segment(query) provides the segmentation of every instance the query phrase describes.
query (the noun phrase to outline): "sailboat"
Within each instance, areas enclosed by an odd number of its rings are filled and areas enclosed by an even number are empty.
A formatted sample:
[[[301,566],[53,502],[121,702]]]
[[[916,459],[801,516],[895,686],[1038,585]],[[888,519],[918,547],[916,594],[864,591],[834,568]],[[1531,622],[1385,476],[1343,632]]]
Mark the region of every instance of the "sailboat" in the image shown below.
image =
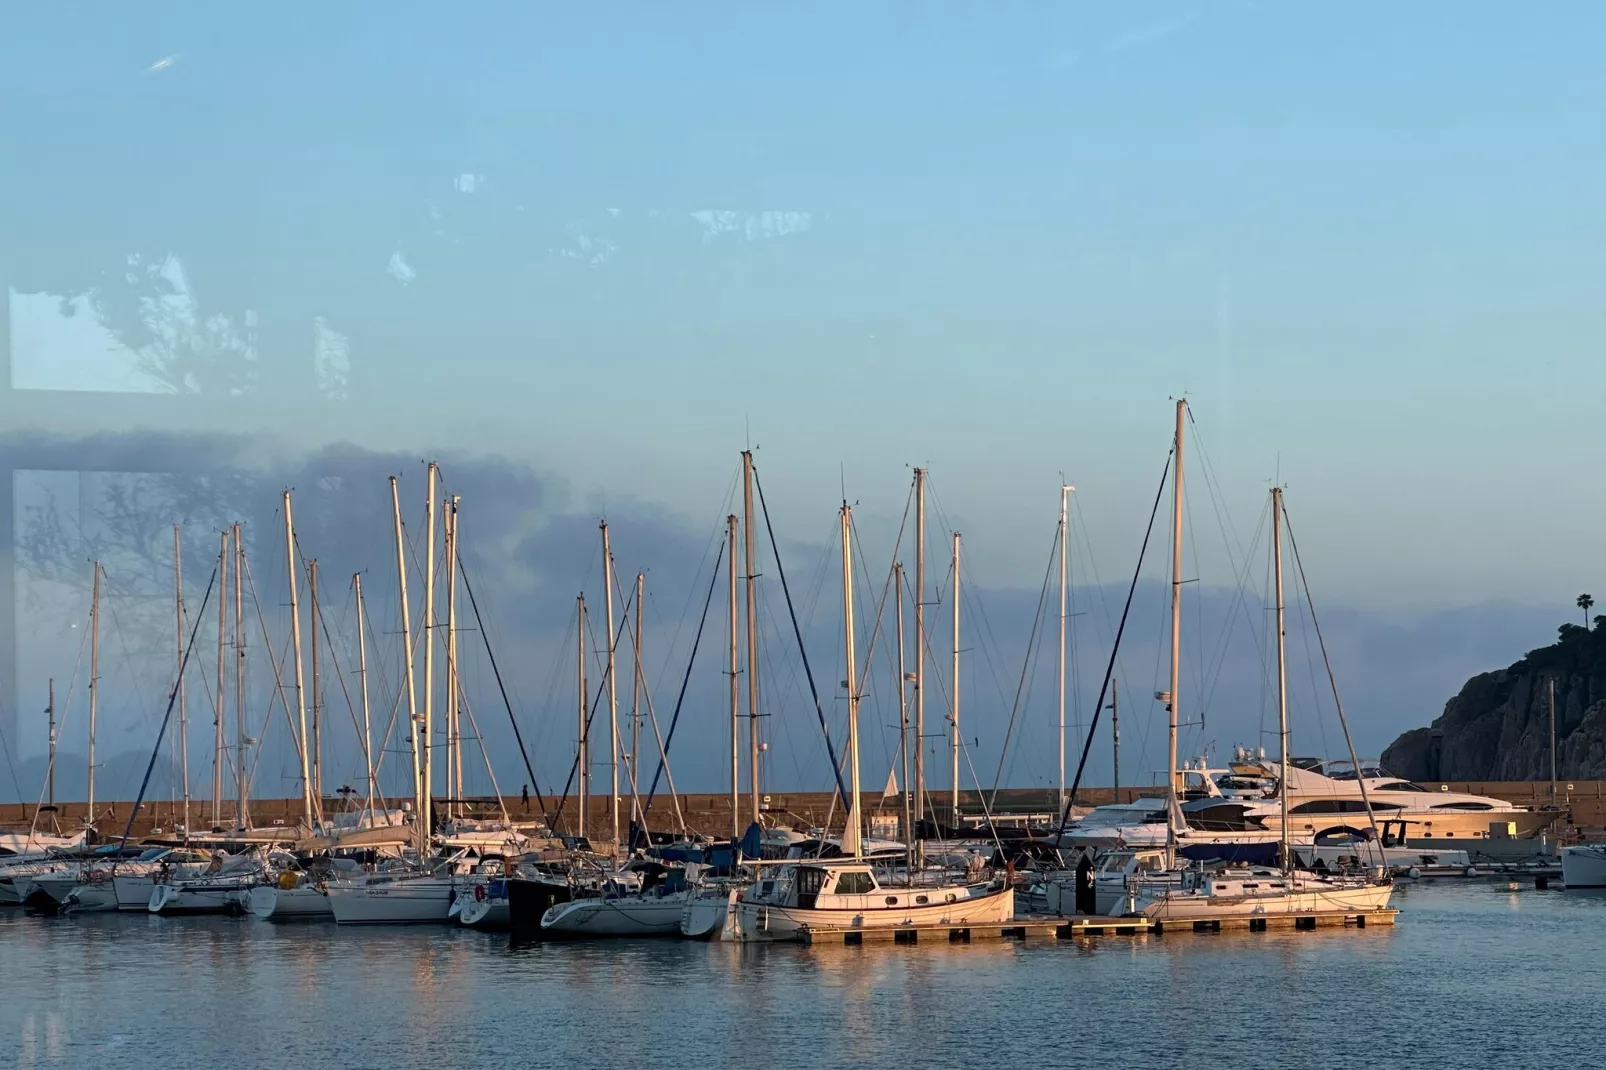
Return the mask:
[[[1175,772],[1169,777],[1167,819],[1171,834],[1167,845],[1168,869],[1128,881],[1127,912],[1158,921],[1207,917],[1379,910],[1387,906],[1393,886],[1386,877],[1321,875],[1296,870],[1287,817],[1289,777],[1279,776],[1279,795],[1283,816],[1279,867],[1176,868],[1176,851],[1180,819]],[[1271,495],[1279,729],[1281,771],[1289,768],[1282,544],[1282,490],[1273,486]],[[1186,401],[1177,402],[1172,608],[1172,690],[1168,695],[1171,766],[1175,769],[1179,651],[1181,545],[1182,439]]]
[[[742,895],[736,906],[736,935],[743,941],[769,941],[799,939],[805,929],[844,928],[886,929],[927,925],[1004,923],[1014,916],[1014,890],[1006,883],[923,883],[916,886],[885,887],[864,855],[859,760],[859,695],[857,683],[852,581],[851,508],[845,501],[840,510],[848,715],[848,743],[851,793],[842,843],[844,858],[792,861],[775,868],[773,875],[765,874]]]

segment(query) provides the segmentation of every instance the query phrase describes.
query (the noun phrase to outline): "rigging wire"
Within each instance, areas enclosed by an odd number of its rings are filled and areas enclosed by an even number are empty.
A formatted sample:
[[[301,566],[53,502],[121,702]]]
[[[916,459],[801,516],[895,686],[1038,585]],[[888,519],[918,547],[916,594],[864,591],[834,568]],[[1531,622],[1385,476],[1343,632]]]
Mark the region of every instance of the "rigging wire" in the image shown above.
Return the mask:
[[[1070,820],[1075,798],[1089,755],[1108,692],[1110,681],[1140,575],[1166,485],[1166,478],[1175,455],[1175,442],[1164,466],[1140,552],[1139,559],[1132,578],[1105,672],[1099,696],[1085,739],[1074,780],[1068,790],[1065,808],[1055,840],[1063,836]]]
[[[755,465],[753,473],[772,553],[785,597],[794,634],[804,666],[806,676],[824,738],[834,777],[843,806],[847,807],[847,792],[838,769],[838,762],[812,670],[808,661],[806,649],[786,578],[761,482]]]

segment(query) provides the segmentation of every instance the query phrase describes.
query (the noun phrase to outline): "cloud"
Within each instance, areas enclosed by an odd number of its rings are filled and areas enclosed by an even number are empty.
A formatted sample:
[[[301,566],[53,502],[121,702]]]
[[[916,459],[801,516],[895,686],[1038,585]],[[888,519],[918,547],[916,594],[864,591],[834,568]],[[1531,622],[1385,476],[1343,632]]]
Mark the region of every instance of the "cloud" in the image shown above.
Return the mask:
[[[150,64],[142,73],[149,75],[171,68],[180,58],[179,54],[172,54],[163,57]]]

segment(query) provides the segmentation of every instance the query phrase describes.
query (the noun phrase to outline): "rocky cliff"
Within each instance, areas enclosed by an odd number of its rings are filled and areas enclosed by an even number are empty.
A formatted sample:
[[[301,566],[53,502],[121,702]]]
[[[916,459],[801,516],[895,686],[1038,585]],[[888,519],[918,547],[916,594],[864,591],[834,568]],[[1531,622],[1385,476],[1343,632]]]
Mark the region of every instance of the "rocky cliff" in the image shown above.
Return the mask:
[[[1554,683],[1558,776],[1564,779],[1606,779],[1606,629],[1601,626],[1606,617],[1597,617],[1595,630],[1563,624],[1557,644],[1534,650],[1508,668],[1475,676],[1446,705],[1444,713],[1429,726],[1405,732],[1382,753],[1381,762],[1391,773],[1417,781],[1535,780],[1549,778],[1549,686]]]

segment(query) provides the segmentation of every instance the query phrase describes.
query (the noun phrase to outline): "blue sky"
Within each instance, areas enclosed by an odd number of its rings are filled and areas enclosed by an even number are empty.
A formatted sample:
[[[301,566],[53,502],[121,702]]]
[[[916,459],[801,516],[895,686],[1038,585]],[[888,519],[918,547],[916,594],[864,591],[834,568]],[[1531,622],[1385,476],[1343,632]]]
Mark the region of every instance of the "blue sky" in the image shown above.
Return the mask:
[[[642,500],[700,530],[719,521],[734,454],[752,435],[782,529],[823,542],[844,484],[870,527],[895,524],[912,464],[928,464],[981,584],[1035,587],[1063,473],[1076,483],[1089,537],[1110,574],[1128,566],[1170,433],[1170,397],[1190,395],[1222,507],[1249,523],[1274,476],[1288,484],[1320,596],[1386,619],[1493,601],[1566,607],[1599,577],[1602,357],[1606,73],[1597,62],[1606,9],[1579,1],[1522,13],[1497,3],[1216,3],[548,7],[498,3],[448,15],[428,4],[307,5],[248,12],[198,4],[16,9],[0,35],[0,92],[10,161],[0,171],[12,383],[77,390],[140,389],[134,341],[83,318],[133,262],[184,286],[164,307],[169,328],[250,351],[259,380],[240,407],[195,404],[177,429],[271,431],[310,447],[338,441],[420,455],[435,449],[506,455],[549,476],[576,513]],[[1205,581],[1231,585],[1231,565],[1205,548],[1194,567]],[[330,405],[307,405],[325,379]]]

